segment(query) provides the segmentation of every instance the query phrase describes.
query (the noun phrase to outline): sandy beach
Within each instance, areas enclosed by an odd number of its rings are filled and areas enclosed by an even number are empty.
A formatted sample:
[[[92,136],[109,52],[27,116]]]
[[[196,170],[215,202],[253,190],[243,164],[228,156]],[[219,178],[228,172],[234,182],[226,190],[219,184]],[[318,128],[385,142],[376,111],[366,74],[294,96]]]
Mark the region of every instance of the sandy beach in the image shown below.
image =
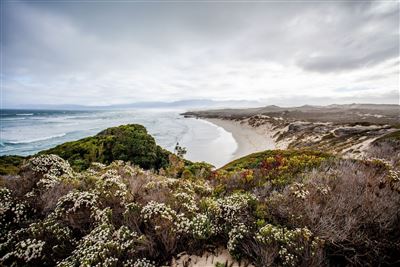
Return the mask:
[[[203,120],[205,120],[214,124],[218,126],[231,133],[237,143],[237,149],[233,154],[231,160],[237,159],[244,156],[252,153],[276,148],[276,144],[272,137],[272,132],[267,126],[254,128],[246,123],[241,123],[236,121],[230,120],[208,118]]]

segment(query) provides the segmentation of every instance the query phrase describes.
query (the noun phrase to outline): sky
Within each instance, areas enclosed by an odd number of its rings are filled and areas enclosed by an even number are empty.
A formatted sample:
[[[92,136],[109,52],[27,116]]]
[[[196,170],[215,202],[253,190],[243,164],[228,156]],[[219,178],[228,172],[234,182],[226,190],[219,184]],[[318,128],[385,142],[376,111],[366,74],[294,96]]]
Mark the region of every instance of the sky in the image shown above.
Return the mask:
[[[168,1],[34,1],[6,1],[1,1],[1,106],[7,107],[42,104],[108,105],[147,101],[173,101],[189,99],[242,100],[260,101],[267,104],[290,105],[344,103],[386,103],[399,104],[399,1]]]

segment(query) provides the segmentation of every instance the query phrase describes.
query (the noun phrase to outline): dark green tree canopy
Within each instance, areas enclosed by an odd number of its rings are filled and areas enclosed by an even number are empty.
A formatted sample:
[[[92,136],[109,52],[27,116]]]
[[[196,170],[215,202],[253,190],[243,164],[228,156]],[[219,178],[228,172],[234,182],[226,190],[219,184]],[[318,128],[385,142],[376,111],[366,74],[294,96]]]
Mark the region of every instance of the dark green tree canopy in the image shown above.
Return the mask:
[[[144,126],[136,124],[131,124],[109,128],[92,137],[88,137],[77,141],[68,142],[47,150],[41,152],[40,154],[55,154],[69,161],[72,167],[77,170],[82,170],[88,168],[91,162],[98,162],[108,164],[116,160],[129,161],[145,169],[159,169],[168,166],[168,157],[171,153],[157,145],[153,137],[148,134]]]

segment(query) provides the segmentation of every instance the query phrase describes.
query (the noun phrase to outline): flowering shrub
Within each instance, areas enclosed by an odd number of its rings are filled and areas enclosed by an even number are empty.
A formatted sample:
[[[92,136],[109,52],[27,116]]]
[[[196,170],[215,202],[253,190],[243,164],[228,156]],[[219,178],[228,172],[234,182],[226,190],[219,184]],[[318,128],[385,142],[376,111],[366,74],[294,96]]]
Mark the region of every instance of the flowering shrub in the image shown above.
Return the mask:
[[[313,238],[313,235],[309,229],[305,228],[297,228],[293,230],[289,230],[283,227],[279,227],[269,224],[267,224],[260,229],[256,235],[256,240],[265,245],[265,249],[271,249],[271,247],[276,247],[278,251],[278,256],[276,260],[285,266],[299,266],[302,260],[307,259],[307,255],[314,257],[320,247],[324,243],[318,238]]]
[[[141,258],[141,259],[136,260],[133,265],[133,267],[156,267],[155,262],[151,262],[151,261],[145,258]],[[132,266],[131,264],[130,266]]]
[[[87,192],[73,191],[64,196],[60,198],[51,216],[57,220],[61,220],[67,223],[73,228],[87,231],[89,229],[96,218],[98,218],[98,200],[98,196],[91,192]]]
[[[155,231],[165,231],[167,227],[169,231],[177,234],[182,233],[188,233],[190,225],[189,224],[189,220],[182,214],[177,214],[175,210],[172,209],[167,205],[163,203],[159,203],[152,201],[142,208],[141,213],[145,222],[146,222],[153,226]]]
[[[238,259],[240,255],[238,251],[238,246],[241,242],[242,240],[249,231],[247,227],[242,223],[240,223],[236,225],[229,231],[228,237],[229,235],[229,240],[227,246],[228,249],[231,254],[238,257]]]
[[[331,263],[390,265],[398,260],[397,252],[400,245],[396,234],[400,231],[398,222],[400,201],[399,188],[399,170],[389,162],[378,160],[355,161],[334,159],[327,161],[325,156],[316,152],[305,153],[289,151],[260,152],[234,162],[202,179],[204,172],[198,169],[184,178],[167,177],[121,161],[115,161],[109,165],[93,164],[87,171],[73,172],[68,163],[56,156],[42,156],[30,159],[17,177],[4,181],[5,187],[0,187],[0,266],[163,266],[171,264],[171,259],[181,252],[196,253],[220,247],[227,248],[230,254],[240,260],[249,260],[257,266],[319,266]]]
[[[63,175],[66,174],[70,174],[72,173],[72,169],[67,161],[63,160],[63,159],[56,155],[51,154],[49,155],[41,155],[30,159],[25,167],[37,173],[46,174],[54,177],[58,177]]]
[[[116,170],[108,170],[97,179],[95,185],[97,195],[103,203],[107,206],[122,206],[128,201],[128,197],[127,185],[123,182],[121,177]]]
[[[140,238],[137,233],[132,231],[126,227],[123,226],[116,230],[111,224],[104,223],[93,229],[88,235],[84,236],[78,244],[77,248],[73,251],[72,255],[57,264],[58,267],[81,266],[115,266],[121,264],[135,256],[136,252],[135,248],[140,242]]]
[[[357,264],[361,262],[387,261],[379,258],[383,251],[396,251],[400,244],[393,236],[393,231],[400,230],[398,222],[393,216],[399,216],[400,195],[396,189],[396,184],[393,180],[391,170],[395,170],[390,164],[377,160],[356,161],[352,160],[336,160],[308,173],[304,182],[290,185],[280,194],[273,194],[267,199],[268,209],[268,218],[274,218],[275,222],[285,224],[291,228],[304,228],[305,226],[318,236],[322,237],[326,242],[325,247],[329,257],[331,252],[336,260],[339,258],[352,264]]]
[[[218,233],[218,228],[210,217],[205,214],[198,213],[191,221],[190,224],[192,235],[197,239],[207,240],[213,236]]]
[[[303,199],[303,200],[309,195],[309,191],[305,188],[304,184],[300,183],[293,183],[289,188],[289,190],[294,197],[296,198]]]
[[[141,213],[143,219],[146,224],[154,234],[154,238],[155,238],[163,245],[163,249],[168,253],[173,253],[176,249],[177,244],[181,236],[181,235],[189,233],[190,225],[190,221],[186,218],[184,214],[180,213],[179,214],[169,206],[163,203],[158,203],[154,201],[150,201],[147,205],[142,208]]]
[[[212,174],[211,179],[218,191],[222,191],[222,193],[226,191],[230,192],[238,189],[248,191],[262,187],[266,185],[270,185],[275,189],[281,190],[286,186],[297,180],[301,180],[300,174],[306,171],[317,167],[330,158],[330,156],[321,152],[289,150],[284,151],[280,150],[268,151],[255,153],[234,161],[228,164],[221,169]]]
[[[11,194],[10,190],[6,188],[0,188],[0,225],[1,229],[0,232],[1,233],[10,227],[16,224],[17,225],[27,220],[27,208],[26,204],[16,201]]]
[[[194,194],[187,193],[185,192],[178,192],[173,195],[176,201],[176,205],[179,206],[181,206],[184,211],[188,213],[195,213],[198,209],[197,203],[196,203]]]
[[[242,221],[246,221],[246,217],[248,209],[249,209],[251,204],[252,204],[256,201],[256,197],[254,195],[246,193],[235,193],[227,197],[223,198],[217,200],[220,209],[220,213],[219,215],[227,225],[234,225]]]
[[[19,242],[18,242],[14,251],[8,255],[7,255],[3,258],[12,257],[12,256],[27,262],[29,262],[35,259],[38,259],[42,257],[42,252],[45,242],[39,240],[33,239],[27,239]]]

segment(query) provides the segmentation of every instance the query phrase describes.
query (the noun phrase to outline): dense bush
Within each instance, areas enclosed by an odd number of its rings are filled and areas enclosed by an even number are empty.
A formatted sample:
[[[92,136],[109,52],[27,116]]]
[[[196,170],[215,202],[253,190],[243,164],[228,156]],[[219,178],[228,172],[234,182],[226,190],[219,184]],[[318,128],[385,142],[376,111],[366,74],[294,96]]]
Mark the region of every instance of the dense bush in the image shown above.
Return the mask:
[[[266,202],[268,209],[267,218],[276,223],[290,227],[307,227],[320,238],[325,241],[327,258],[331,264],[348,264],[361,266],[367,263],[373,265],[392,265],[399,261],[398,252],[400,248],[400,193],[399,189],[400,183],[399,173],[386,163],[378,160],[368,161],[338,160],[323,165],[307,174],[303,183],[295,183],[285,188],[282,193],[272,192]]]
[[[244,187],[233,173],[224,177],[224,183],[233,185],[221,192],[221,181],[215,182],[215,173],[204,179],[204,171],[194,171],[190,176],[176,179],[148,171],[122,161],[115,161],[108,165],[93,162],[86,171],[75,172],[67,162],[55,155],[43,155],[29,159],[21,169],[20,175],[13,178],[5,177],[0,192],[1,207],[0,212],[1,233],[0,238],[0,260],[2,265],[29,266],[155,266],[169,263],[173,256],[183,252],[201,254],[202,251],[223,246],[237,259],[248,260],[257,266],[383,265],[395,264],[399,260],[400,238],[400,174],[390,163],[379,160],[358,161],[337,159],[318,154],[275,151],[262,153],[259,159],[251,157],[253,171],[264,167],[266,161],[270,166],[261,186]],[[285,178],[288,172],[294,176],[283,183],[273,183],[274,175]],[[240,174],[252,169],[237,169]]]
[[[333,157],[324,153],[313,151],[291,150],[281,151],[283,150],[271,150],[262,152],[255,153],[234,161],[230,163],[218,170],[212,173],[210,180],[221,192],[230,192],[236,190],[245,190],[262,189],[268,186],[272,186],[276,189],[283,188],[297,179],[299,175],[306,171],[319,166],[323,162],[330,160]]]
[[[128,161],[147,169],[159,169],[168,166],[168,157],[171,153],[158,146],[152,136],[148,134],[146,129],[142,125],[134,124],[130,124],[106,129],[95,136],[86,138],[76,141],[68,142],[51,149],[42,152],[39,154],[55,154],[70,162],[71,166],[76,170],[83,170],[88,168],[91,162],[97,162],[109,164],[115,160],[121,160]]]

